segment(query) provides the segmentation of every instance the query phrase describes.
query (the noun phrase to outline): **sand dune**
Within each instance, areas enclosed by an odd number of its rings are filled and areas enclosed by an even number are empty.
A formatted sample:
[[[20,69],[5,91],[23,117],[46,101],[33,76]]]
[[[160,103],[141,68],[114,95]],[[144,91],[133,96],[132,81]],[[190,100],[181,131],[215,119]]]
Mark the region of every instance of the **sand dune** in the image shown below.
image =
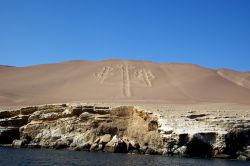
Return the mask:
[[[244,73],[227,70],[215,70],[201,67],[196,65],[188,64],[162,63],[155,63],[143,61],[135,61],[119,60],[115,59],[95,62],[83,61],[73,61],[55,64],[49,64],[25,67],[8,67],[8,68],[0,66],[0,106],[12,105],[42,104],[60,102],[83,101],[107,101],[146,102],[152,103],[156,102],[167,103],[196,103],[203,102],[236,103],[250,104],[250,81],[249,73]]]

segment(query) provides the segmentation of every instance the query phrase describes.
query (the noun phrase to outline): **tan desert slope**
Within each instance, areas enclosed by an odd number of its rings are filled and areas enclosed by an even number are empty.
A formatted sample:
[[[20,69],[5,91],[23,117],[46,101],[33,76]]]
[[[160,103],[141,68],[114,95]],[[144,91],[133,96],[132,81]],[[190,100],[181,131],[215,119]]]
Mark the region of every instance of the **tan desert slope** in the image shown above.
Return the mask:
[[[225,69],[220,69],[216,71],[218,72],[218,74],[222,76],[222,77],[231,81],[240,86],[250,89],[250,72],[241,72]]]
[[[0,70],[5,69],[11,68],[13,66],[10,66],[0,65]]]
[[[73,61],[55,64],[40,65],[25,67],[1,67],[0,74],[0,106],[17,105],[40,104],[79,101],[110,101],[158,103],[194,103],[207,102],[230,103],[235,103],[250,104],[250,92],[249,73],[244,73],[227,70],[214,70],[190,64],[160,63],[155,63],[143,61],[110,60],[96,62],[82,61]]]

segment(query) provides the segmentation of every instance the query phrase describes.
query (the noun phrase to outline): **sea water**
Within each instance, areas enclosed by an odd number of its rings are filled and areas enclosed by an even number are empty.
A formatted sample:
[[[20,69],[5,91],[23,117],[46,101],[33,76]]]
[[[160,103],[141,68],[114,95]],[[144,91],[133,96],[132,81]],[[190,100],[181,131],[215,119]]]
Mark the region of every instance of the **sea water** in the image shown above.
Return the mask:
[[[217,159],[208,159],[190,158],[170,157],[158,155],[143,155],[133,154],[135,155],[127,154],[108,153],[98,152],[89,152],[77,151],[61,150],[39,149],[19,149],[0,147],[0,166],[80,166],[84,165],[105,166],[131,166],[135,165],[142,166],[155,166],[159,165],[180,166],[236,166],[250,166],[250,162],[246,161],[227,160]]]

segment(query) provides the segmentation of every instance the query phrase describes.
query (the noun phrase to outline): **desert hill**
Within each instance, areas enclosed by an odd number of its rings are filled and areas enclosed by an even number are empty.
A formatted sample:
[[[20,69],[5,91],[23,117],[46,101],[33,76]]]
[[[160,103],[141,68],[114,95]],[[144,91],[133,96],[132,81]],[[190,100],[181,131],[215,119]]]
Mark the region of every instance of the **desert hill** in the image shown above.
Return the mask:
[[[232,70],[224,69],[221,69],[217,70],[218,74],[222,76],[223,78],[227,79],[240,86],[250,89],[250,72],[240,72]]]
[[[5,69],[11,68],[13,66],[0,65],[0,70]]]
[[[216,70],[190,64],[164,63],[156,63],[144,61],[133,61],[113,59],[114,60],[107,60],[94,62],[86,61],[75,61],[53,64],[48,64],[25,67],[12,67],[0,66],[0,106],[15,105],[40,104],[77,101],[119,101],[134,102],[189,103],[210,102],[250,104],[250,73],[245,73],[222,69]]]

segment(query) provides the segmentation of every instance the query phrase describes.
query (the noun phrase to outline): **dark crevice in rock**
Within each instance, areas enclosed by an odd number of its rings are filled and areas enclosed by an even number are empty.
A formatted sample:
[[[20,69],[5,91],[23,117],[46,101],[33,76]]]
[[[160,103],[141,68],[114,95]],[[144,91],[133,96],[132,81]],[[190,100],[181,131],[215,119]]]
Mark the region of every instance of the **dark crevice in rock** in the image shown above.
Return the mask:
[[[178,146],[182,147],[180,146],[186,145],[189,139],[189,138],[188,134],[179,134],[178,145]]]
[[[204,139],[204,137],[199,134],[194,135],[193,137],[187,145],[187,152],[185,153],[191,157],[208,157],[208,158],[212,157],[213,152],[213,148],[212,148],[211,144]]]
[[[20,137],[19,128],[15,127],[11,127],[3,128],[0,127],[0,144],[12,144],[13,140],[21,138]]]
[[[234,158],[235,158],[239,155],[237,153],[240,151],[244,151],[250,144],[250,129],[246,129],[244,130],[232,131],[227,134],[226,133],[225,140],[226,145],[225,152],[227,154],[228,154]]]
[[[194,119],[207,116],[208,115],[210,114],[190,114],[192,115],[188,115],[185,117],[192,119]]]

